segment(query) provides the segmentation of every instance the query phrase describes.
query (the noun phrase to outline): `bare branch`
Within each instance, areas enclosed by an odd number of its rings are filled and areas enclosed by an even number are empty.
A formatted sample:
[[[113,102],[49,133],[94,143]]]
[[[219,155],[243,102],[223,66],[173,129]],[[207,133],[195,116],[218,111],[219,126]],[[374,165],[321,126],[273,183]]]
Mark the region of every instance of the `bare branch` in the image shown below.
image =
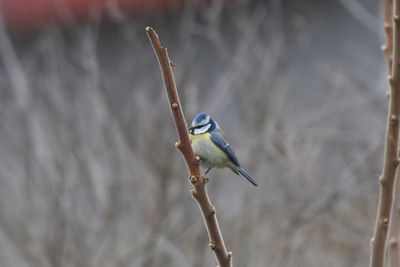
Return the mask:
[[[388,234],[388,241],[386,247],[386,251],[388,254],[388,259],[387,257],[389,267],[398,267],[399,265],[399,214],[400,210],[398,193],[400,189],[400,175],[399,168],[397,168],[394,184],[393,191],[393,200],[392,202],[390,218]]]
[[[398,137],[398,127],[400,108],[400,74],[399,70],[400,54],[400,27],[399,22],[400,8],[399,4],[400,0],[395,0],[394,6],[395,10],[394,17],[392,13],[393,7],[391,0],[384,0],[385,10],[385,21],[384,25],[386,30],[388,43],[384,50],[388,59],[389,69],[389,81],[391,88],[390,93],[389,110],[387,120],[387,127],[385,141],[383,175],[379,178],[380,184],[380,190],[377,216],[375,226],[374,235],[371,241],[371,252],[370,267],[380,267],[384,266],[385,256],[385,246],[387,238],[388,228],[393,195],[393,186],[396,169],[399,162],[397,157]],[[391,42],[393,37],[393,46],[391,46]],[[394,31],[391,30],[394,25]]]
[[[205,186],[207,179],[201,175],[199,164],[199,158],[194,153],[191,146],[187,129],[187,125],[183,113],[179,99],[173,75],[171,67],[173,65],[168,56],[166,47],[162,45],[156,32],[150,27],[146,27],[146,32],[152,45],[158,60],[162,74],[167,95],[179,138],[179,142],[176,143],[176,148],[180,150],[186,162],[190,174],[189,179],[194,188],[191,192],[193,197],[197,202],[201,210],[203,217],[210,239],[210,247],[214,252],[218,262],[221,267],[232,266],[232,253],[227,251],[221,234],[216,216],[216,210],[209,200]]]

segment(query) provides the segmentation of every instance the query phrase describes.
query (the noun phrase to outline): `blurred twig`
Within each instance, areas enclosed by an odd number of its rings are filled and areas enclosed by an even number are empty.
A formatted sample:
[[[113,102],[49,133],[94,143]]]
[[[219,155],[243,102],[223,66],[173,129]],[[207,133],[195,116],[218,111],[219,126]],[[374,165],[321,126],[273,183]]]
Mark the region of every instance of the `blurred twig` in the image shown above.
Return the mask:
[[[389,226],[389,231],[388,229],[389,235],[386,250],[388,256],[387,261],[388,259],[388,267],[399,267],[399,242],[398,238],[399,232],[399,201],[398,194],[400,187],[400,177],[399,168],[397,168],[394,184],[393,191],[393,197],[391,210]]]
[[[199,165],[199,159],[193,152],[189,139],[186,122],[182,111],[173,76],[171,66],[172,64],[168,56],[166,48],[162,45],[156,32],[151,27],[146,27],[146,32],[149,38],[159,62],[160,68],[163,75],[164,83],[173,117],[175,122],[179,138],[179,142],[176,143],[176,147],[180,150],[186,162],[190,175],[190,181],[195,189],[191,191],[194,199],[196,199],[202,213],[210,239],[210,247],[214,252],[218,262],[221,267],[232,266],[232,253],[227,251],[221,234],[215,213],[216,213],[215,207],[211,203],[208,197],[205,185],[206,181],[205,177],[201,175]]]
[[[385,258],[385,244],[386,244],[391,207],[393,196],[393,186],[396,169],[399,162],[397,157],[398,137],[398,125],[400,109],[400,105],[399,101],[400,95],[400,74],[398,66],[400,59],[400,28],[399,22],[400,9],[400,0],[395,0],[394,4],[395,12],[394,16],[392,17],[392,5],[391,0],[384,0],[385,10],[385,28],[387,31],[388,44],[391,44],[391,32],[392,18],[394,27],[393,36],[393,53],[387,54],[389,62],[391,66],[390,71],[389,82],[391,86],[390,94],[389,109],[387,121],[387,127],[385,139],[385,148],[383,165],[383,175],[379,178],[380,184],[380,189],[378,209],[374,233],[371,243],[371,256],[370,267],[383,267]],[[393,61],[391,63],[391,57],[393,57]],[[389,48],[387,52],[390,53]]]

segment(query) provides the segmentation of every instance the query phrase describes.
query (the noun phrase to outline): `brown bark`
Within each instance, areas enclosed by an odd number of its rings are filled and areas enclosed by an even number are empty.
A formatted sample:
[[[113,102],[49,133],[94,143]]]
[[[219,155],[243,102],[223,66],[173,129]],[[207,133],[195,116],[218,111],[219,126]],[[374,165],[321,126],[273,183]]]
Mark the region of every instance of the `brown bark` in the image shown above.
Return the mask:
[[[399,162],[397,157],[398,137],[398,127],[400,104],[400,83],[399,62],[400,50],[399,5],[400,0],[394,0],[395,16],[391,11],[393,7],[390,0],[384,0],[385,10],[385,21],[384,25],[387,35],[387,45],[383,48],[388,60],[389,70],[389,82],[391,87],[389,97],[389,110],[387,120],[387,126],[385,139],[385,143],[383,167],[383,175],[379,178],[380,184],[380,188],[378,208],[373,238],[371,240],[371,252],[370,267],[383,267],[385,262],[385,246],[387,242],[388,224],[389,224],[391,207],[393,198],[393,188],[395,173]]]
[[[210,241],[210,248],[214,251],[217,261],[221,267],[228,267],[232,266],[232,253],[227,251],[221,234],[216,216],[216,209],[211,203],[207,194],[206,187],[207,178],[201,175],[199,164],[199,158],[194,153],[191,146],[188,133],[186,121],[184,117],[177,91],[171,67],[175,65],[170,60],[168,56],[166,47],[162,45],[156,32],[150,26],[145,29],[158,60],[163,77],[165,89],[169,100],[170,107],[177,131],[180,140],[175,144],[182,154],[186,162],[189,174],[189,179],[193,187],[191,191],[193,197],[197,202],[202,214],[209,237]]]

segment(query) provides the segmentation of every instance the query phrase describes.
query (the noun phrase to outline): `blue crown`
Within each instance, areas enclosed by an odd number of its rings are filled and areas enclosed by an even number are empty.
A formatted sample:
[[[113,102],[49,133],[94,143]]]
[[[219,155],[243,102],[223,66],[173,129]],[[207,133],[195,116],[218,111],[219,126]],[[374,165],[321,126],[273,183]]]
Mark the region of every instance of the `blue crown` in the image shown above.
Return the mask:
[[[210,122],[211,118],[207,113],[202,112],[200,113],[199,113],[194,117],[192,122],[192,126],[197,125],[202,125],[206,124]]]

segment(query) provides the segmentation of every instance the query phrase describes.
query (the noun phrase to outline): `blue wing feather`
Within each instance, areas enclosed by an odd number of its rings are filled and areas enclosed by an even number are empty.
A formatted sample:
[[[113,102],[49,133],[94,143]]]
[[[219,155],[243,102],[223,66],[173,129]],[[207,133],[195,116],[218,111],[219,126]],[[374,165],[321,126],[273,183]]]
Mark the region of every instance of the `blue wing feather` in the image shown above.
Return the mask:
[[[233,150],[229,144],[226,140],[225,136],[222,131],[219,131],[218,130],[210,132],[210,135],[211,139],[215,145],[217,145],[220,149],[226,153],[228,157],[235,165],[240,166],[240,164]]]

